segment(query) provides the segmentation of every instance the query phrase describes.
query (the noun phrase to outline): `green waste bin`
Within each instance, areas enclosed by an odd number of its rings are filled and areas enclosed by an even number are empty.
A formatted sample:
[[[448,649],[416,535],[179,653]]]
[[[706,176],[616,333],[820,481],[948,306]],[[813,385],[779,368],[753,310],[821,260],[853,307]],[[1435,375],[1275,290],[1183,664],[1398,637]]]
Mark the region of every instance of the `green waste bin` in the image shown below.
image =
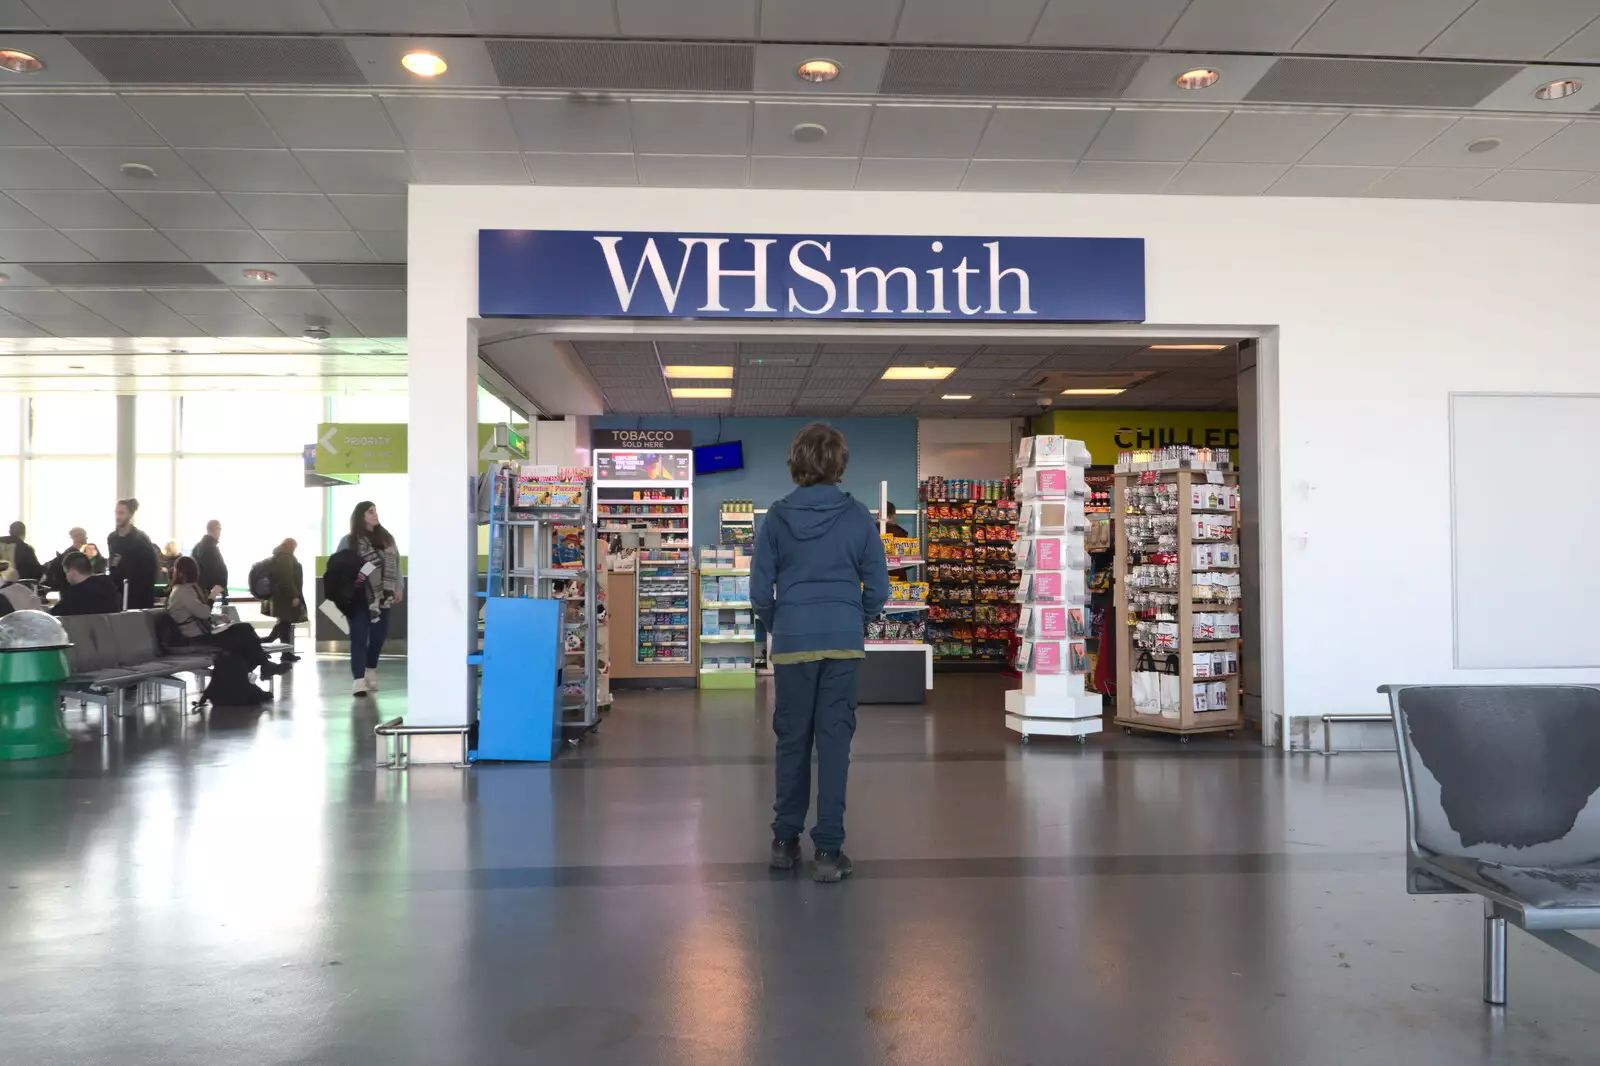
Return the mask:
[[[0,761],[32,759],[61,755],[70,751],[70,738],[62,722],[59,686],[70,673],[66,650],[71,645],[61,621],[42,611],[21,611],[0,617]]]

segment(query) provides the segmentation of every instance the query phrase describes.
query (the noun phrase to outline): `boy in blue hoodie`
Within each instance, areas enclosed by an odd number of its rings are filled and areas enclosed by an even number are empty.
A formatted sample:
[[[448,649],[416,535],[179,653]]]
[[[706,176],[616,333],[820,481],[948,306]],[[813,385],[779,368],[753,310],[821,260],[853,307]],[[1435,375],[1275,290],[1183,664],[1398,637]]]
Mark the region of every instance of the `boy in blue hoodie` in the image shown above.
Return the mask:
[[[797,489],[771,506],[757,538],[752,562],[751,597],[756,614],[770,637],[770,656],[775,672],[776,795],[771,867],[792,870],[800,860],[800,838],[809,809],[811,756],[815,745],[818,767],[818,813],[811,835],[815,850],[814,880],[837,883],[853,871],[843,850],[845,797],[866,621],[881,612],[890,591],[885,556],[876,524],[866,506],[838,488],[850,456],[843,434],[821,422],[805,426],[792,441],[787,464]]]

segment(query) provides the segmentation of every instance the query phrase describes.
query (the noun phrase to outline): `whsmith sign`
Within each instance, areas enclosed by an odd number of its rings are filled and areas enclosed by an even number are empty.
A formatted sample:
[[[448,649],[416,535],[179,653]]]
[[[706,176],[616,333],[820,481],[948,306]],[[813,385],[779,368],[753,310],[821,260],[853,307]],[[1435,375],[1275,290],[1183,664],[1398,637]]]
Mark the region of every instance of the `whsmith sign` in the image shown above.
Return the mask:
[[[695,234],[538,230],[480,230],[480,315],[537,317],[963,320],[1054,322],[1137,322],[1145,318],[1144,241],[1137,238],[1101,238]]]

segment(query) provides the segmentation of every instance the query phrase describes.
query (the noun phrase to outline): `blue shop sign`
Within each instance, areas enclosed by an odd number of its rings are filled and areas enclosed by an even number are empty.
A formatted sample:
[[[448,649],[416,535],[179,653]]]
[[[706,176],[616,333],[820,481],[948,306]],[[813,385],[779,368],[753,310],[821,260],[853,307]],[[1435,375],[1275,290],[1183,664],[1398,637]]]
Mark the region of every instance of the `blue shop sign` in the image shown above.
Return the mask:
[[[480,316],[725,319],[967,320],[1031,322],[1138,322],[1145,318],[1144,239],[1104,238],[697,234],[544,230],[481,230],[480,235]]]

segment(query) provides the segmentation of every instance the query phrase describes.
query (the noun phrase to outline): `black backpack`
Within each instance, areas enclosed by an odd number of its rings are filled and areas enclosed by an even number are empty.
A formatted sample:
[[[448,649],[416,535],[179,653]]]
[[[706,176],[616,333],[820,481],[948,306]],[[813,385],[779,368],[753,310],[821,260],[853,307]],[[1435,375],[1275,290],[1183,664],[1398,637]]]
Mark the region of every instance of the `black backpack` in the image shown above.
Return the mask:
[[[258,600],[268,600],[272,595],[271,578],[271,571],[273,560],[269,557],[253,564],[248,575],[248,589],[251,596]]]
[[[360,555],[353,550],[347,548],[336,552],[328,557],[323,576],[323,596],[348,615],[359,605],[357,581],[362,563]]]

